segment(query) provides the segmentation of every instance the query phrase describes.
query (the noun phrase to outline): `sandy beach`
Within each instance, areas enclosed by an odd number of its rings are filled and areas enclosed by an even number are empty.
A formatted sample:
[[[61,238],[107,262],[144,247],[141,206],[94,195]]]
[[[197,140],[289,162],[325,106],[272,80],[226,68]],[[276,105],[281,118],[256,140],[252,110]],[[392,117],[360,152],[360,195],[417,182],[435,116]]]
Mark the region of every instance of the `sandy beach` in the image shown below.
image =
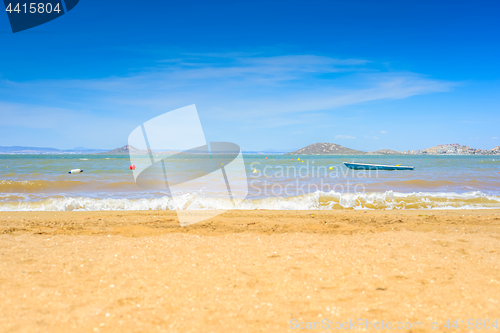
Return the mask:
[[[500,210],[448,210],[363,211],[345,210],[315,211],[230,211],[205,222],[181,228],[174,211],[0,212],[0,296],[0,332],[280,332],[297,331],[309,323],[330,323],[326,331],[335,331],[335,324],[364,320],[365,324],[348,330],[382,331],[366,326],[366,322],[422,323],[422,328],[403,328],[404,332],[470,332],[460,320],[500,320]],[[458,320],[458,328],[444,329],[446,319]],[[438,320],[439,330],[429,329],[429,323]]]

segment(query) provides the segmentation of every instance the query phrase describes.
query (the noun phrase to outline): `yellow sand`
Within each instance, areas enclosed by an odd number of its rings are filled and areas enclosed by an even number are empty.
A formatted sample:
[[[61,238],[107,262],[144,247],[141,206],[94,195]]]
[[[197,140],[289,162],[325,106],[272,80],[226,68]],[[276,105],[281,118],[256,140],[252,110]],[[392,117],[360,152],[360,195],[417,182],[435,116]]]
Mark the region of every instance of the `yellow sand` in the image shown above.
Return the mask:
[[[404,329],[403,332],[462,332],[460,320],[473,318],[500,322],[500,210],[420,211],[334,211],[231,211],[203,223],[181,228],[174,212],[162,211],[130,212],[0,212],[0,332],[274,332],[321,331],[291,329],[295,323],[320,322],[345,322],[361,319],[373,322],[423,322],[423,330]],[[459,329],[443,329],[446,319],[459,320]],[[428,329],[429,320],[439,322],[439,330]],[[361,327],[349,331],[383,331]]]

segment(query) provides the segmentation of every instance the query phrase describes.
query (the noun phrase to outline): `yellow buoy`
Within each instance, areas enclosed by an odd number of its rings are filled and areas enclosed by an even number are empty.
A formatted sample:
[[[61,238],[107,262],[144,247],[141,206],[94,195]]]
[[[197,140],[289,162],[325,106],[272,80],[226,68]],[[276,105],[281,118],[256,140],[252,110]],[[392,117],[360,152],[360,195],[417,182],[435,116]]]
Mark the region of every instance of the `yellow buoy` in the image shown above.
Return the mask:
[[[298,161],[300,161],[300,158],[298,158]]]
[[[401,166],[401,164],[397,164],[396,166]]]
[[[329,170],[332,170],[333,168],[334,167],[329,167]]]
[[[256,167],[255,169],[254,167],[253,173],[257,173]]]

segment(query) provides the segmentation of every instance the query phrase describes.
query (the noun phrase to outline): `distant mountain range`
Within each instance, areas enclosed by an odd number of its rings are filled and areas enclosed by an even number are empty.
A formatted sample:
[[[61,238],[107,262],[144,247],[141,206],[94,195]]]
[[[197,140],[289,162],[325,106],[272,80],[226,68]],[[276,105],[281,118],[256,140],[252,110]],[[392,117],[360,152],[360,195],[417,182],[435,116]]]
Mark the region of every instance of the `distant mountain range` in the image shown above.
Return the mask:
[[[92,154],[123,155],[127,155],[131,152],[139,155],[148,153],[148,150],[141,150],[129,145],[125,145],[125,146],[111,150],[107,149],[95,149],[83,147],[77,147],[65,150],[61,149],[46,147],[37,147],[15,146],[0,146],[0,154]],[[267,149],[260,151],[243,151],[243,153],[250,154],[278,154],[290,151],[286,149]],[[168,154],[179,153],[176,151],[167,151],[155,152],[153,151],[154,154]]]
[[[401,152],[388,149],[366,152],[348,148],[334,143],[316,143],[289,153],[284,149],[268,149],[260,151],[243,151],[244,154],[275,154],[298,155],[397,155],[409,154],[414,155],[500,155],[500,146],[487,150],[471,148],[467,146],[456,144],[437,145],[437,146],[422,150],[404,151]],[[137,155],[148,154],[148,150],[141,150],[129,145],[111,150],[103,149],[96,149],[81,147],[76,147],[72,149],[63,150],[49,147],[0,146],[0,154],[90,154],[113,155],[128,155],[131,153]],[[180,153],[176,151],[152,152],[154,154],[159,154],[166,155]]]
[[[125,145],[125,146],[108,151],[98,153],[98,154],[103,155],[130,155],[128,154],[137,155],[145,155],[151,153],[151,154],[160,155],[184,154],[186,154],[184,152],[174,151],[159,151],[161,152],[150,150],[141,150],[134,147],[130,145]],[[202,153],[202,151],[190,151],[193,153]]]
[[[99,153],[105,155],[126,155],[130,153],[137,155],[148,154],[148,150],[141,150],[129,145],[127,145],[120,148],[117,148],[113,150]],[[266,154],[264,153],[273,154],[286,153],[288,150],[276,149],[267,149],[269,150],[257,151],[243,151],[244,154]],[[151,151],[152,154],[160,154],[164,155],[173,154],[186,154],[178,151],[160,151],[162,152]],[[194,150],[189,153],[205,153],[202,151],[198,151]]]
[[[131,153],[137,155],[144,155],[149,153],[149,151],[147,150],[140,150],[130,145],[126,145],[122,147],[114,149],[110,151],[104,151],[97,154],[108,155],[127,155]],[[156,152],[151,152],[154,153]]]
[[[54,148],[42,147],[36,147],[14,146],[9,147],[5,146],[0,146],[0,154],[89,154],[102,152],[107,150],[105,149],[96,149],[81,147],[76,147],[72,149],[64,150]]]

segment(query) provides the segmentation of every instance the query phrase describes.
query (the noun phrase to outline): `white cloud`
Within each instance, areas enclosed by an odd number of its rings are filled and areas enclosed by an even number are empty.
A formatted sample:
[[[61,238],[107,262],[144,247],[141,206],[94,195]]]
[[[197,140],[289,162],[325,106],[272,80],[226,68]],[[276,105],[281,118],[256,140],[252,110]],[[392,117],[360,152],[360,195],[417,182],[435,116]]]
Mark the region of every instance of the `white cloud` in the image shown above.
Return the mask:
[[[354,136],[346,135],[336,135],[335,138],[342,139],[355,139],[355,137]]]
[[[0,92],[19,94],[21,92],[44,99],[49,91],[50,101],[54,101],[54,95],[61,90],[61,99],[70,93],[71,97],[66,99],[72,103],[91,100],[95,103],[107,103],[146,107],[164,107],[171,104],[176,106],[184,100],[188,99],[192,102],[202,99],[216,103],[220,109],[226,105],[232,108],[237,105],[239,109],[249,109],[265,115],[272,113],[304,112],[329,109],[357,103],[383,99],[399,99],[417,95],[450,90],[454,83],[436,80],[414,73],[390,73],[370,70],[365,66],[370,62],[362,59],[339,59],[310,55],[293,55],[272,57],[237,57],[231,60],[210,57],[196,60],[186,59],[166,64],[160,63],[158,67],[129,76],[82,80],[48,80],[18,83],[4,80],[0,82]],[[343,72],[342,76],[323,77],[323,74]]]
[[[498,137],[493,137],[490,139],[494,140],[498,139]]]
[[[71,80],[44,80],[16,82],[0,79],[0,99],[10,104],[5,112],[12,115],[19,109],[19,116],[9,118],[9,122],[15,122],[24,127],[59,127],[60,119],[75,119],[75,132],[82,131],[92,132],[95,140],[107,141],[111,137],[120,137],[139,124],[166,111],[196,103],[201,119],[212,121],[219,129],[228,128],[236,133],[245,126],[249,128],[283,128],[303,125],[317,128],[321,124],[325,124],[324,117],[338,108],[354,104],[374,101],[402,99],[413,96],[451,90],[457,83],[432,79],[417,73],[401,72],[384,72],[368,60],[360,59],[338,59],[330,57],[310,55],[289,55],[270,57],[240,54],[187,55],[166,61],[155,62],[155,66],[126,76]],[[92,124],[106,124],[110,130],[100,134]],[[91,120],[91,124],[85,128],[81,125],[83,119]],[[338,138],[353,139],[349,134]]]
[[[381,134],[387,134],[387,131],[380,131]]]

